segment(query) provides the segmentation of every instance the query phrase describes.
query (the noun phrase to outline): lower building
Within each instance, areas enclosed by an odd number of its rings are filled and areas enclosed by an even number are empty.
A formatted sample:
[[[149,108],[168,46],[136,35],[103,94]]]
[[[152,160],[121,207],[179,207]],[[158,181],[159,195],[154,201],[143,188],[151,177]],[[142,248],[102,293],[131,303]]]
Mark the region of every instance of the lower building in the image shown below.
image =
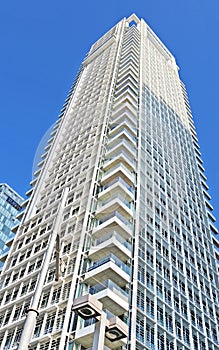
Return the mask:
[[[2,269],[3,264],[6,259],[9,250],[11,245],[14,238],[14,234],[11,230],[19,221],[15,218],[21,210],[21,206],[23,199],[19,194],[6,184],[0,184],[0,269]]]

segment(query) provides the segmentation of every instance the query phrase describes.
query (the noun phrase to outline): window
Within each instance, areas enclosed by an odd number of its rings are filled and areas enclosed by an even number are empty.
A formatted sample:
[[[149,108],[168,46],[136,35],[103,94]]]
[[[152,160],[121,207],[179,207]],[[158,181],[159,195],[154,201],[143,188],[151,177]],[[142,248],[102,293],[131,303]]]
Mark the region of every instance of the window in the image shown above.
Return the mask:
[[[54,280],[55,274],[55,268],[51,269],[48,271],[47,280],[48,283]]]
[[[51,304],[56,303],[58,303],[60,298],[61,292],[61,286],[59,287],[53,291],[52,297]]]
[[[36,324],[34,332],[34,337],[39,337],[40,335],[41,330],[43,321],[43,316],[39,317],[41,318],[37,318]]]
[[[66,309],[66,308],[63,309],[58,311],[58,313],[56,325],[56,330],[62,329],[64,322],[65,315]]]
[[[45,291],[42,296],[41,299],[40,307],[43,308],[47,306],[50,294],[50,289],[49,291]]]
[[[14,321],[18,319],[19,319],[22,309],[22,304],[18,305],[17,305],[14,313],[13,320]]]
[[[56,313],[54,312],[50,314],[47,317],[45,327],[44,334],[50,333],[54,330],[53,329],[55,318]]]
[[[145,333],[144,326],[144,317],[139,314],[137,315],[136,324],[136,333],[137,339],[141,341],[142,342],[144,342]]]
[[[27,282],[23,284],[21,291],[21,296],[27,293],[28,289],[28,282]]]

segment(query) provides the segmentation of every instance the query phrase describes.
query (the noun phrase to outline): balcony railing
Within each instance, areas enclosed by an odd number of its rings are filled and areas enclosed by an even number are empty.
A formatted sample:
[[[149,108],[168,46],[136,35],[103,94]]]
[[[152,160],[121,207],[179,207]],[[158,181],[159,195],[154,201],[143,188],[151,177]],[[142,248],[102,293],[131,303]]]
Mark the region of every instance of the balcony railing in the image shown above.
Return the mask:
[[[112,262],[116,265],[122,270],[128,274],[130,274],[130,267],[129,267],[119,259],[113,254],[110,254],[104,258],[99,260],[95,262],[88,268],[88,272],[94,269],[95,269],[100,266],[104,265],[105,263]]]
[[[104,290],[108,288],[109,289],[115,293],[117,295],[126,301],[128,301],[128,293],[127,293],[116,284],[110,280],[109,279],[105,281],[90,288],[89,294],[96,294],[99,292]]]
[[[129,190],[133,195],[135,191],[135,189],[129,185],[120,177],[117,177],[102,187],[102,190],[105,190],[113,185],[118,182],[123,185],[124,185],[125,188]]]
[[[123,127],[124,128],[120,128],[116,133],[111,136],[111,138],[115,138],[117,136],[121,133],[124,132],[135,142],[136,142],[136,137],[135,137],[129,132],[127,128]]]
[[[131,114],[132,113],[125,111],[127,112],[122,112],[118,117],[117,115],[114,119],[112,115],[111,124],[112,125],[120,125],[124,123],[125,122],[130,122],[128,123],[134,126],[132,127],[136,129],[136,117]]]
[[[105,242],[111,238],[115,237],[117,241],[123,245],[129,250],[131,251],[131,247],[132,247],[130,243],[129,243],[119,235],[116,231],[113,231],[105,235],[99,239],[98,238],[95,242],[95,246],[97,246],[104,242]]]
[[[112,201],[112,200],[117,199],[119,200],[124,204],[130,209],[131,209],[131,203],[126,200],[125,199],[120,193],[116,193],[113,195],[108,199],[104,201],[98,201],[98,206],[97,210],[98,209],[104,206]]]
[[[112,125],[110,128],[110,131],[115,129],[116,128],[122,126],[120,125],[124,125],[123,128],[126,128],[126,126],[134,132],[132,133],[136,133],[136,128],[134,127],[133,126],[127,119],[122,120],[124,121],[120,121],[120,123]]]
[[[115,170],[116,170],[121,167],[123,170],[124,168],[124,172],[125,170],[133,179],[134,181],[134,173],[133,173],[130,171],[129,171],[127,167],[125,167],[123,163],[118,163],[117,165],[113,167],[109,170],[104,173],[104,176],[110,174]]]
[[[119,139],[113,142],[112,145],[107,148],[107,153],[111,151],[117,147],[118,146],[120,147],[125,146],[135,157],[136,155],[136,150],[133,146],[133,144],[132,144],[125,139],[123,138],[124,139]],[[109,142],[114,140],[112,139]]]
[[[109,220],[114,217],[116,217],[124,223],[127,227],[132,229],[133,227],[133,223],[129,221],[121,214],[117,211],[113,211],[112,213],[108,215],[103,218],[102,218],[96,222],[96,226],[98,226],[102,224],[108,220]]]
[[[124,158],[126,158],[129,162],[135,166],[136,166],[136,160],[130,157],[125,151],[121,150],[119,151],[112,156],[106,159],[106,162],[110,162],[110,161],[115,159],[120,156],[124,156]]]

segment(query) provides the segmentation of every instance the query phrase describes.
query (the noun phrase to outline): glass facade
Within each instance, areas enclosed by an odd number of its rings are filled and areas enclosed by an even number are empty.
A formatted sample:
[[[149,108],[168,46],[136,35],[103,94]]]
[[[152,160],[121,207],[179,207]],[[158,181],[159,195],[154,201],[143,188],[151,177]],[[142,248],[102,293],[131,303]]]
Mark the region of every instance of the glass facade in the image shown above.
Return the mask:
[[[84,60],[53,130],[27,195],[26,207],[11,250],[2,272],[0,299],[0,343],[2,348],[23,350],[70,349],[189,350],[219,350],[218,330],[219,316],[218,251],[217,230],[214,225],[214,218],[194,125],[184,84],[180,80],[175,59],[143,20],[133,15],[129,19],[124,18],[93,45]]]
[[[4,260],[5,260],[8,252],[10,248],[6,243],[14,238],[13,232],[11,231],[12,227],[19,223],[16,219],[17,215],[21,209],[21,204],[23,201],[22,197],[20,196],[12,189],[6,184],[0,184],[0,269],[2,268]]]

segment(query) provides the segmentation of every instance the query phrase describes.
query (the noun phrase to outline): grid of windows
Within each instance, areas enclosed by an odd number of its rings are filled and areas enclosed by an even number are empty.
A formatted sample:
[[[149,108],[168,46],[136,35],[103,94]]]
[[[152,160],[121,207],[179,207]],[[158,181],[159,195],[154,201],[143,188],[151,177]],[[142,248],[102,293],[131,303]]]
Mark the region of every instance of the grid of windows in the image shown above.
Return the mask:
[[[143,112],[141,116],[142,129],[141,152],[141,172],[140,176],[141,188],[140,232],[138,272],[138,305],[139,309],[145,313],[145,317],[153,319],[156,323],[153,328],[157,338],[157,345],[159,349],[168,349],[171,345],[166,343],[165,337],[159,327],[163,326],[171,334],[176,334],[177,343],[172,342],[172,346],[180,346],[178,340],[182,342],[185,349],[189,348],[206,349],[212,340],[218,345],[216,326],[217,322],[215,316],[217,312],[215,301],[219,297],[216,282],[218,275],[214,254],[211,248],[212,240],[204,199],[203,186],[200,181],[201,173],[197,157],[197,151],[193,142],[193,138],[182,113],[178,113],[182,97],[178,96],[176,91],[180,86],[169,66],[163,64],[164,58],[159,55],[156,49],[151,49],[149,55],[145,54],[148,60],[143,75],[145,79],[143,93]],[[149,348],[154,349],[154,343],[150,342]],[[213,321],[211,331],[209,327],[210,319]],[[208,335],[208,340],[204,340],[205,331]],[[147,45],[151,47],[150,39]],[[155,85],[158,78],[160,83]]]

